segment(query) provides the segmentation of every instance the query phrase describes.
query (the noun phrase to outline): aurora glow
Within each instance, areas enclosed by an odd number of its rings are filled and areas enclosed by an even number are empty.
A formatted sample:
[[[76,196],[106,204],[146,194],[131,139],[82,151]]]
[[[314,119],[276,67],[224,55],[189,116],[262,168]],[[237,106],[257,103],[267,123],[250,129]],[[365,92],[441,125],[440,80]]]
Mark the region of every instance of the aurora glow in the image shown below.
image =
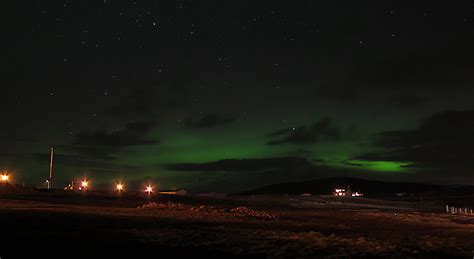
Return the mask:
[[[413,171],[413,169],[406,168],[412,164],[408,162],[404,162],[382,161],[370,161],[354,160],[350,160],[350,163],[360,165],[363,171],[364,170],[368,170],[380,172],[404,172]]]

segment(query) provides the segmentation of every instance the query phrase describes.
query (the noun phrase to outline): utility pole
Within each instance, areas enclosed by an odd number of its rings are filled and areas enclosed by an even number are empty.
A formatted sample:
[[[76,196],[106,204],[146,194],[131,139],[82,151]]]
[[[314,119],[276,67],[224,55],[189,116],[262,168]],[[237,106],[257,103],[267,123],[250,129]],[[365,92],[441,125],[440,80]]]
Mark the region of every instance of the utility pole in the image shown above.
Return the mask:
[[[53,164],[54,152],[54,148],[55,147],[51,146],[50,162],[50,166],[49,179],[48,189],[52,188],[52,181],[53,175],[52,177],[53,171]]]

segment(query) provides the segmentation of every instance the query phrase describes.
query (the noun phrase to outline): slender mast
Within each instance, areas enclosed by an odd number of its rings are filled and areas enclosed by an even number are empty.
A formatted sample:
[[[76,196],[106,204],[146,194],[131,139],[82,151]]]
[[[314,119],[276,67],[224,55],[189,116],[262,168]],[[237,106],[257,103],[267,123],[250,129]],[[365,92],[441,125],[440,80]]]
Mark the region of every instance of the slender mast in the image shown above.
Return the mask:
[[[52,188],[52,181],[53,165],[54,149],[53,145],[52,147],[51,145],[50,163],[49,181],[49,183],[48,188]]]

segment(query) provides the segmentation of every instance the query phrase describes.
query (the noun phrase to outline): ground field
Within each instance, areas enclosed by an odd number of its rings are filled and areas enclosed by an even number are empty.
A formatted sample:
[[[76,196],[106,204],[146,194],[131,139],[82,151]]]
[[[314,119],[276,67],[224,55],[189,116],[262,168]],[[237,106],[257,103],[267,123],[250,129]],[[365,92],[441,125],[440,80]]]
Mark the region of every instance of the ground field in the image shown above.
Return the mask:
[[[120,198],[110,197],[44,195],[40,197],[1,197],[0,202],[0,220],[2,227],[0,234],[0,258],[7,258],[11,255],[19,256],[33,252],[40,254],[48,248],[55,255],[65,255],[56,247],[88,254],[98,251],[113,253],[129,251],[164,256],[244,257],[268,257],[272,258],[299,257],[360,257],[380,256],[397,257],[474,257],[474,217],[442,214],[442,207],[435,204],[424,204],[363,199],[335,199],[331,197],[267,196],[221,198],[197,197],[156,197],[149,199],[124,197]]]

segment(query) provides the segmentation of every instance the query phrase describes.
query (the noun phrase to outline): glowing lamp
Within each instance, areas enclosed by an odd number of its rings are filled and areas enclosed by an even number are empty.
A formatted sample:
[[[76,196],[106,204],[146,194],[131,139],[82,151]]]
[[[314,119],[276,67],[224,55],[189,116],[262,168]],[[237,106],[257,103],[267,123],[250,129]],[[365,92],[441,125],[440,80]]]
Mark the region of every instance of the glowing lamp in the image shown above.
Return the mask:
[[[81,185],[83,188],[87,188],[89,183],[88,182],[87,180],[83,180],[81,183]]]
[[[118,183],[116,186],[116,190],[120,192],[123,191],[124,185],[122,183]]]
[[[1,181],[6,182],[8,182],[9,176],[8,174],[2,174],[1,177]]]
[[[146,188],[145,192],[149,194],[151,194],[153,191],[153,187],[150,185],[149,184]]]

